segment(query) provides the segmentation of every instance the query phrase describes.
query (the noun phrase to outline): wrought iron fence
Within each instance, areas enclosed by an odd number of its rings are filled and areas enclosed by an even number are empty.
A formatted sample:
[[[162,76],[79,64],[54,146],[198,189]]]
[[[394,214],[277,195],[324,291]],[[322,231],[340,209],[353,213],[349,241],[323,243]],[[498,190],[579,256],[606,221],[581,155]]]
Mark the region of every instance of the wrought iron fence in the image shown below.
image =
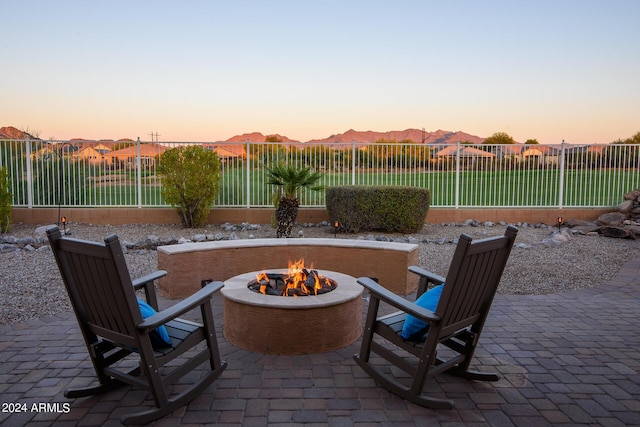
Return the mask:
[[[478,208],[510,207],[515,208],[612,207],[620,203],[623,194],[640,187],[640,145],[611,144],[578,146],[570,144],[546,145],[437,145],[390,143],[241,143],[217,142],[200,144],[207,149],[216,151],[222,164],[221,187],[215,205],[221,207],[272,207],[272,188],[267,184],[265,166],[282,162],[323,171],[323,185],[405,185],[431,189],[433,207]],[[161,180],[156,171],[163,152],[174,147],[191,143],[166,143],[135,141],[102,142],[86,141],[48,141],[28,140],[0,140],[0,167],[6,168],[14,207],[164,207]],[[325,192],[302,192],[301,206],[325,206]]]

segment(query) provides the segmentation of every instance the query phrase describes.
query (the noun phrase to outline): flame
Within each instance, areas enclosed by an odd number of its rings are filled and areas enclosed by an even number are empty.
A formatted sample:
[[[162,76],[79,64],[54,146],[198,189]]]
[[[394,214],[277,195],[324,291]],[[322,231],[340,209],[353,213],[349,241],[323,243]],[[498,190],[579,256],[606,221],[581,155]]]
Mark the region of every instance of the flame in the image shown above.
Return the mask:
[[[296,261],[289,261],[288,265],[288,269],[287,273],[284,278],[285,284],[286,286],[284,291],[284,295],[289,295],[289,289],[297,289],[301,291],[305,294],[308,294],[306,287],[303,285],[306,280],[308,276],[308,273],[304,266],[304,257]],[[292,294],[294,296],[298,296],[295,290]]]
[[[307,269],[304,264],[304,258],[294,261],[289,261],[287,271],[283,278],[284,285],[283,296],[291,296],[295,297],[307,295],[316,295],[327,285],[331,286],[331,281],[327,278],[318,275],[315,271],[312,266]],[[260,292],[266,295],[270,281],[269,277],[264,271],[257,274],[256,280],[260,287]],[[313,285],[308,284],[309,276],[313,276]]]
[[[269,278],[266,272],[262,272],[257,275],[257,281],[260,285],[260,293],[265,294],[266,294],[266,289],[269,282]]]

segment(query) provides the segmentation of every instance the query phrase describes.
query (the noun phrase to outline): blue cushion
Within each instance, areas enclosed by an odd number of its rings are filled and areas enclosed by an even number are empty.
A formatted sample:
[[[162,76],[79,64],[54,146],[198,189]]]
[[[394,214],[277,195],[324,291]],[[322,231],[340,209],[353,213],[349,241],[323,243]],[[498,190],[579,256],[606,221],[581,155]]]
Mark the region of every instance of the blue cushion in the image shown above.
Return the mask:
[[[412,315],[408,314],[406,317],[403,327],[401,335],[403,339],[409,339],[416,338],[423,334],[428,327],[428,324]],[[419,306],[427,309],[433,312],[435,312],[441,295],[444,284],[441,284],[427,291],[418,298],[415,303]]]
[[[150,335],[151,340],[154,348],[161,347],[159,348],[170,346],[171,344],[169,336],[165,326],[161,325],[153,331]],[[139,306],[143,319],[151,316],[157,313],[155,309],[145,302],[139,299],[138,300]]]

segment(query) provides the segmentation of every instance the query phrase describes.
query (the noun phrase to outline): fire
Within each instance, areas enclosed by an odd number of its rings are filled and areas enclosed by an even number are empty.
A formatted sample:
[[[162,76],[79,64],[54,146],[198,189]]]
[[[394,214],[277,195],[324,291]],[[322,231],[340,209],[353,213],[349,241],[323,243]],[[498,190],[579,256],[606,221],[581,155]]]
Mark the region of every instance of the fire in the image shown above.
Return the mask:
[[[262,272],[258,274],[256,279],[258,284],[260,284],[260,288],[259,289],[261,294],[266,294],[266,290],[269,282],[270,281],[268,276],[266,272]]]
[[[296,261],[289,261],[287,272],[279,276],[276,281],[276,285],[272,287],[272,281],[275,277],[268,275],[265,271],[257,274],[256,281],[259,286],[259,292],[263,294],[276,294],[284,296],[296,296],[317,295],[331,290],[335,287],[328,278],[322,277],[311,266],[308,270],[304,265],[304,259],[300,259]],[[278,286],[277,281],[281,281],[282,286]]]

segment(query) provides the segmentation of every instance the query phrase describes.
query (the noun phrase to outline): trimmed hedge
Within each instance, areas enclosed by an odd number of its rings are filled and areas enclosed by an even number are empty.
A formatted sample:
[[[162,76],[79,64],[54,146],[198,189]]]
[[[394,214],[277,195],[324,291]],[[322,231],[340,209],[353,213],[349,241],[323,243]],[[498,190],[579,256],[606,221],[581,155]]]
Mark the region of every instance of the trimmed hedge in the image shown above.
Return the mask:
[[[356,233],[365,230],[378,230],[388,232],[413,233],[418,231],[423,227],[430,203],[430,193],[428,189],[404,186],[334,186],[326,189],[326,206],[331,223],[338,222],[340,231]]]

